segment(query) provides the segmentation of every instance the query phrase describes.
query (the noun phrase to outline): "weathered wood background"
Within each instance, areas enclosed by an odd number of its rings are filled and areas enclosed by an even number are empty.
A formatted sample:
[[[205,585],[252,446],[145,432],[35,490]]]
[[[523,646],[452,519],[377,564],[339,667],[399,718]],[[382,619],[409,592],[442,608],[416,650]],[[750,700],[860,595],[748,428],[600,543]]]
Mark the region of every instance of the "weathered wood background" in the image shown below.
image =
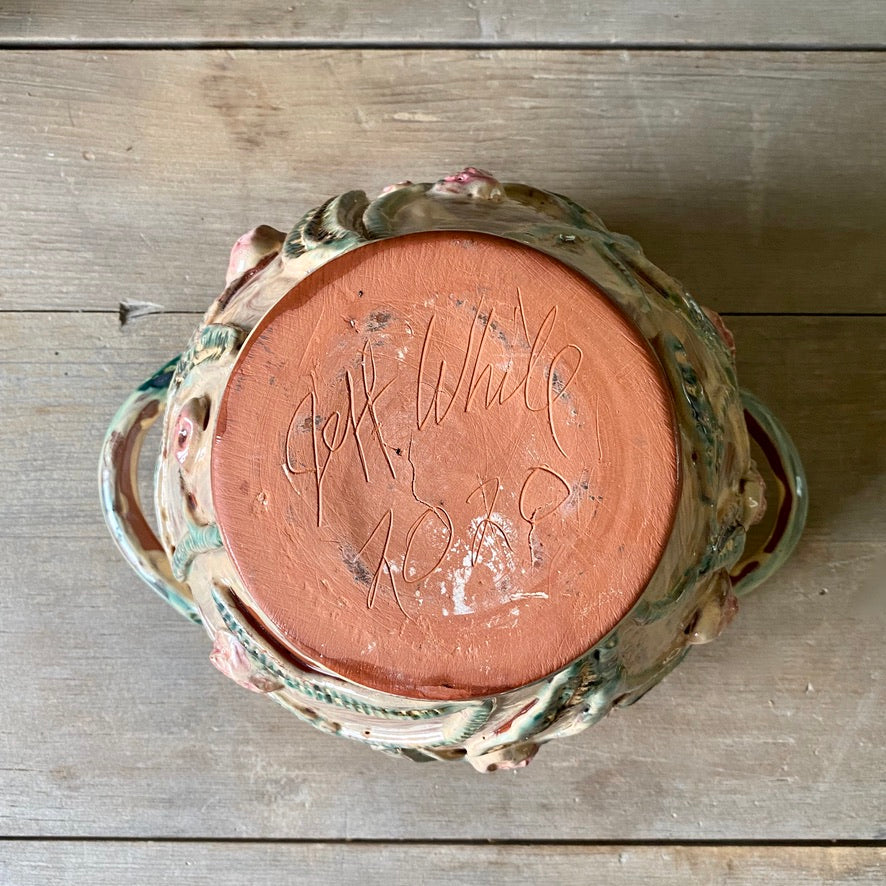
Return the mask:
[[[886,799],[883,698],[886,591],[886,112],[886,6],[878,0],[751,2],[661,0],[503,2],[365,3],[11,2],[0,4],[0,532],[0,884],[367,882],[371,883],[882,883],[886,878]],[[547,746],[528,771],[482,777],[463,765],[414,766],[314,732],[264,700],[238,690],[209,667],[207,640],[143,587],[114,550],[99,514],[95,478],[100,440],[113,411],[135,384],[178,350],[221,284],[230,243],[256,222],[286,228],[307,208],[340,190],[435,178],[470,162],[571,195],[641,241],[652,258],[683,279],[699,299],[724,312],[738,339],[741,379],[780,414],[804,454],[812,496],[808,531],[790,564],[753,598],[721,641],[699,649],[646,699],[577,737]],[[161,306],[121,324],[124,300]]]

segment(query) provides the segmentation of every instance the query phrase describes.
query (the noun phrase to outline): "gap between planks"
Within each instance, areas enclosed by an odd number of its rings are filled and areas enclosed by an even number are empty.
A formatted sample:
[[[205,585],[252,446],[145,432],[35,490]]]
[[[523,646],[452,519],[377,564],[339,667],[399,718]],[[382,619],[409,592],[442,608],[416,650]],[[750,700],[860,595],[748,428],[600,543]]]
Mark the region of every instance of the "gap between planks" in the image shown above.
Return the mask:
[[[761,317],[832,318],[836,319],[855,318],[874,318],[886,316],[886,311],[858,312],[816,312],[812,311],[784,312],[724,311],[717,312],[724,317]],[[46,308],[0,308],[0,314],[88,314],[92,315],[119,314],[119,310],[110,308],[78,308],[48,307]],[[205,310],[187,309],[168,309],[160,307],[160,309],[148,311],[144,316],[155,315],[189,316],[200,317],[205,314]],[[211,305],[215,298],[207,297],[206,311]],[[128,324],[143,318],[139,316],[127,321]]]
[[[503,847],[552,848],[756,848],[886,848],[886,840],[870,839],[626,839],[534,839],[395,838],[227,837],[195,836],[59,835],[0,835],[0,845],[7,843],[73,843],[170,844],[174,845],[207,844],[294,846],[413,846]]]
[[[362,40],[343,41],[309,40],[109,40],[0,40],[0,50],[20,50],[47,52],[62,50],[116,51],[263,50],[273,51],[358,50],[372,51],[409,50],[481,51],[518,50],[620,52],[627,51],[686,52],[769,52],[861,52],[886,53],[886,43],[785,43],[651,42],[634,41],[616,42],[595,41],[577,42],[553,41],[482,41],[462,40],[448,41],[396,40],[384,41]]]

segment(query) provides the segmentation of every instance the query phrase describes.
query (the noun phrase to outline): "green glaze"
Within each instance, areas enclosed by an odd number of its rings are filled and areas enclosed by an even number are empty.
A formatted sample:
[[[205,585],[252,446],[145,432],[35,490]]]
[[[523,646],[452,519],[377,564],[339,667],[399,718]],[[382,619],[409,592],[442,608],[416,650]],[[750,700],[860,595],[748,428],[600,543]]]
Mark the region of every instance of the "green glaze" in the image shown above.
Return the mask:
[[[212,524],[204,526],[192,526],[176,548],[172,558],[172,567],[174,576],[181,581],[186,578],[193,560],[200,554],[220,548],[222,544],[221,535],[217,525]]]

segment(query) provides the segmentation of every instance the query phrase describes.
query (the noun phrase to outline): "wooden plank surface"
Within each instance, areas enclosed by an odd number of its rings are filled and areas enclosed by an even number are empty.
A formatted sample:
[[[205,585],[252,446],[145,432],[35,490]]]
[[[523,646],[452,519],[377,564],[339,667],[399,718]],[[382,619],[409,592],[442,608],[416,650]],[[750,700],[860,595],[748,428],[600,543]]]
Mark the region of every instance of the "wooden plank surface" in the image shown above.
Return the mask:
[[[6,52],[0,55],[0,168],[0,234],[8,260],[0,277],[0,309],[114,309],[125,298],[159,303],[172,310],[202,310],[219,291],[230,245],[242,232],[263,221],[287,230],[304,210],[341,191],[360,186],[371,193],[404,177],[426,181],[470,163],[567,194],[597,210],[611,227],[640,239],[651,258],[682,280],[699,299],[724,312],[874,312],[886,309],[886,179],[879,125],[886,112],[886,56],[876,53],[577,51],[314,51]],[[143,14],[129,3],[126,15]]]
[[[63,842],[0,845],[0,879],[16,886],[118,886],[122,883],[141,882],[148,871],[152,882],[199,886],[241,882],[256,886],[275,886],[296,881],[301,884],[358,883],[368,886],[438,886],[467,883],[473,886],[506,886],[510,884],[554,883],[563,886],[596,883],[660,886],[727,883],[731,886],[801,886],[847,884],[882,884],[886,867],[886,849],[871,847],[642,847],[490,846],[315,844],[302,845],[258,844],[190,844]]]
[[[328,4],[162,0],[148,6],[117,0],[68,4],[12,0],[1,6],[0,59],[0,461],[0,576],[0,883],[251,882],[470,883],[882,883],[886,874],[886,798],[882,638],[886,624],[886,254],[886,166],[878,132],[886,110],[883,55],[865,50],[886,46],[886,5],[875,0],[598,2],[547,0],[525,7],[502,0],[444,0],[429,14],[382,0]],[[463,765],[410,765],[321,734],[223,679],[207,664],[208,640],[145,589],[115,552],[99,515],[94,473],[104,427],[128,391],[181,346],[221,284],[230,242],[258,222],[287,228],[305,209],[342,190],[436,177],[471,162],[573,196],[643,243],[650,256],[727,317],[738,338],[741,382],[767,400],[795,437],[808,468],[812,505],[807,533],[790,564],[753,597],[721,641],[698,649],[660,688],[581,735],[546,747],[528,770],[484,778]],[[168,312],[117,322],[123,299],[160,303]]]
[[[297,46],[329,41],[337,44],[370,43],[542,43],[621,45],[692,45],[702,43],[733,46],[764,45],[883,45],[886,41],[886,10],[878,0],[843,0],[839,5],[822,0],[746,0],[740,4],[722,0],[599,0],[591,5],[574,0],[541,0],[527,5],[501,0],[446,0],[432,4],[395,4],[385,0],[349,3],[344,0],[321,4],[292,0],[283,4],[269,0],[255,0],[247,5],[216,0],[162,0],[149,4],[134,4],[125,0],[91,0],[76,4],[7,0],[0,10],[0,40],[25,44],[48,40],[61,45],[78,41],[136,41],[173,42],[216,41],[289,42]]]
[[[730,318],[739,343],[742,382],[768,400],[793,433],[806,461],[812,493],[809,529],[793,560],[764,590],[747,600],[738,619],[719,642],[693,651],[686,663],[635,707],[617,713],[582,735],[547,746],[527,771],[483,778],[461,764],[410,765],[316,732],[267,701],[233,686],[208,666],[208,640],[143,587],[116,553],[100,519],[94,478],[99,447],[106,423],[127,392],[181,346],[197,319],[196,315],[151,315],[120,326],[113,313],[0,313],[0,454],[7,478],[0,488],[0,569],[5,588],[0,607],[0,834],[24,836],[484,840],[882,840],[886,835],[886,752],[882,742],[884,522],[886,387],[883,365],[886,318]]]

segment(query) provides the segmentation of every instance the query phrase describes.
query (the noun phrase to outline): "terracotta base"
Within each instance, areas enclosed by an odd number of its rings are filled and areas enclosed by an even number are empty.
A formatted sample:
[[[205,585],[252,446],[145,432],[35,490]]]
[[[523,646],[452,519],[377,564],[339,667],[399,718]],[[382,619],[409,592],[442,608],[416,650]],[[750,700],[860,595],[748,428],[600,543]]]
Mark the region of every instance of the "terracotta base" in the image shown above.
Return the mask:
[[[243,348],[224,395],[212,457],[212,492],[220,530],[259,616],[275,636],[297,656],[365,686],[416,698],[457,699],[502,692],[552,673],[593,645],[621,619],[640,595],[659,561],[672,526],[680,483],[672,403],[660,367],[631,323],[581,275],[539,251],[494,236],[438,231],[371,243],[328,263],[290,291],[260,323]]]

